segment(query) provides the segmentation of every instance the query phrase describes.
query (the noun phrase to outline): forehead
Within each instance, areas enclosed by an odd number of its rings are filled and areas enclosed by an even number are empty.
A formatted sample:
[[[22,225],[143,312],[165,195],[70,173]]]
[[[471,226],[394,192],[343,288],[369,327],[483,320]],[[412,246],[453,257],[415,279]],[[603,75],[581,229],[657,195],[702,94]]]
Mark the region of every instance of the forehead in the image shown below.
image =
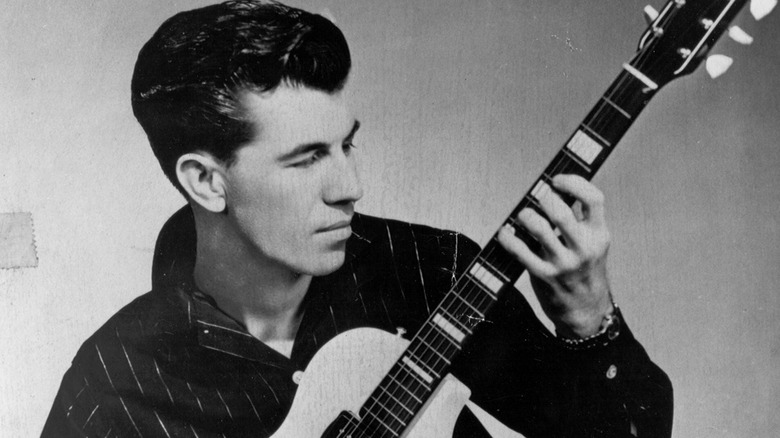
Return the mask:
[[[245,115],[255,126],[255,141],[274,144],[280,148],[294,147],[300,144],[315,142],[324,142],[331,143],[341,141],[349,132],[355,120],[343,92],[329,93],[304,87],[280,86],[271,91],[260,93],[248,92],[241,96],[241,100],[244,107]]]

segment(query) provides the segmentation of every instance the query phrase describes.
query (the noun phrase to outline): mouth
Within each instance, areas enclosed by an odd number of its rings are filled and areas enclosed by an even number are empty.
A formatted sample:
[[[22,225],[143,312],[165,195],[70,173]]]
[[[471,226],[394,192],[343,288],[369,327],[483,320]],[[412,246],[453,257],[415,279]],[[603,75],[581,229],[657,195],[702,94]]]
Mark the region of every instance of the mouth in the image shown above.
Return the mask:
[[[337,231],[345,233],[349,231],[351,235],[351,226],[350,228],[351,221],[351,217],[350,219],[339,221],[325,227],[323,227],[317,230],[318,233],[323,233]]]

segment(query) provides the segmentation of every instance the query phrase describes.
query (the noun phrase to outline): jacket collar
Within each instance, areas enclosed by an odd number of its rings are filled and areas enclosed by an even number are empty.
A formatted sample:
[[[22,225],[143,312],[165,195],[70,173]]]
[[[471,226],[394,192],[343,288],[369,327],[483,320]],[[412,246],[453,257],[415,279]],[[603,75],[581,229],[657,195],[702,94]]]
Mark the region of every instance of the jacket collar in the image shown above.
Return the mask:
[[[290,368],[289,359],[269,347],[248,333],[245,327],[219,308],[213,298],[197,289],[192,282],[187,282],[180,285],[180,290],[187,297],[188,305],[188,316],[191,328],[195,331],[198,343],[201,347],[248,360],[261,363],[279,368]]]

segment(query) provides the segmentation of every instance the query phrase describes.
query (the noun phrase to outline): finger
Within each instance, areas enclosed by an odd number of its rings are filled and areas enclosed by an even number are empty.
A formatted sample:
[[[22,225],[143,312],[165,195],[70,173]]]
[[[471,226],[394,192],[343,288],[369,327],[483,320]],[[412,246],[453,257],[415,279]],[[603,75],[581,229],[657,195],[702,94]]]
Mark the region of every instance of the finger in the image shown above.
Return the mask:
[[[580,201],[576,201],[572,206],[571,208],[578,222],[584,221],[585,217],[583,211],[582,203]]]
[[[524,227],[542,246],[545,251],[555,257],[560,257],[564,251],[568,250],[558,238],[550,223],[534,210],[530,208],[525,208],[517,214],[518,223]]]
[[[551,278],[554,274],[554,268],[552,264],[542,259],[537,255],[520,239],[515,236],[513,228],[508,225],[504,225],[499,231],[497,237],[498,241],[506,251],[515,257],[531,274],[541,278]]]
[[[567,174],[562,174],[554,177],[552,180],[553,187],[557,190],[570,195],[582,203],[582,210],[585,220],[596,225],[603,225],[604,221],[604,196],[602,192],[591,183],[579,175]]]
[[[549,219],[553,226],[558,227],[567,239],[575,234],[579,225],[577,218],[572,210],[557,193],[551,190],[541,196],[537,200],[539,205],[544,213]]]

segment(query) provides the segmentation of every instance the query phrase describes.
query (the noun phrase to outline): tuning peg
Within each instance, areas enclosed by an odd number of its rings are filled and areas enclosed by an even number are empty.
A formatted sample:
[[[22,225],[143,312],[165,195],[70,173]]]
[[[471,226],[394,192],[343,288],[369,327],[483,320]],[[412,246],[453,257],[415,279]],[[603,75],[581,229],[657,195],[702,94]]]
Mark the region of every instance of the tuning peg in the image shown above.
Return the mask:
[[[730,27],[728,31],[728,35],[735,41],[739,43],[744,45],[748,45],[753,42],[753,38],[742,29],[736,25]]]
[[[777,0],[751,0],[750,7],[750,11],[753,16],[756,20],[760,20],[770,13],[774,9],[778,2]]]
[[[726,72],[733,63],[733,59],[724,55],[716,54],[708,57],[706,61],[705,68],[708,74],[714,79],[720,76]]]
[[[648,24],[649,25],[653,23],[657,18],[659,14],[657,10],[650,5],[646,5],[644,9],[643,10],[643,14],[645,19]]]

